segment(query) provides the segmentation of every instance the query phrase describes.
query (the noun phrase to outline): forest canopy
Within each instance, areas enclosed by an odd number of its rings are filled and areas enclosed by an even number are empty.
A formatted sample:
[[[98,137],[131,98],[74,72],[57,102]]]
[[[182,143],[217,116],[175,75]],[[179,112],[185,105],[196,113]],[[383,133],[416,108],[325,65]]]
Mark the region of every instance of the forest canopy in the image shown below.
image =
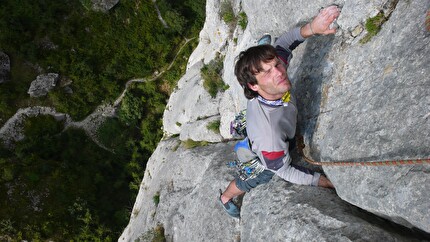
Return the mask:
[[[39,116],[26,119],[23,124],[25,138],[14,145],[14,149],[0,145],[0,188],[1,192],[0,225],[0,239],[22,240],[87,241],[115,241],[127,224],[133,203],[148,160],[162,136],[162,116],[168,97],[185,70],[187,59],[197,44],[197,38],[205,17],[205,1],[186,0],[182,1],[164,0],[153,1],[123,0],[106,13],[91,10],[89,1],[67,1],[63,0],[23,1],[5,0],[0,3],[0,50],[11,58],[10,81],[0,84],[0,125],[4,124],[20,108],[35,106],[53,107],[59,112],[69,114],[74,121],[82,120],[95,110],[102,103],[111,103],[120,95],[127,81],[137,78],[151,78],[151,82],[135,83],[129,88],[117,111],[117,116],[108,119],[97,131],[98,137],[104,148],[97,145],[80,129],[64,129],[64,124],[51,116]],[[38,75],[51,72],[58,73],[62,79],[70,82],[71,93],[58,86],[45,97],[31,98],[27,93],[30,84]],[[165,26],[158,18],[156,7],[160,10]],[[166,72],[158,78],[153,79],[154,73]],[[166,70],[177,54],[179,55],[171,68]]]
[[[82,119],[103,101],[109,101],[117,97],[125,82],[130,79],[145,77],[163,68],[173,58],[184,39],[197,36],[204,20],[204,1],[157,1],[158,7],[168,25],[167,29],[160,21],[152,1],[121,1],[106,14],[85,9],[79,1],[18,1],[6,0],[1,2],[0,15],[0,49],[11,57],[11,82],[4,85],[0,90],[0,102],[10,105],[0,105],[0,113],[2,121],[15,112],[18,106],[35,103],[52,104],[58,111],[67,113],[78,119]],[[26,93],[30,83],[40,73],[55,72],[72,81],[73,95],[66,95],[61,89],[50,93],[49,97],[29,101]]]

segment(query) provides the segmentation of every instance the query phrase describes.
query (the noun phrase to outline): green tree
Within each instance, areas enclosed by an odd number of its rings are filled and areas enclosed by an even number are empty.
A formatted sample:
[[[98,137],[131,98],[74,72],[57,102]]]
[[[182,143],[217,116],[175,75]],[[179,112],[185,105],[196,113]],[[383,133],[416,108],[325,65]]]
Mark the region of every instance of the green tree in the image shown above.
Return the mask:
[[[142,115],[145,99],[143,96],[141,97],[136,96],[129,92],[128,92],[124,97],[121,103],[121,107],[118,116],[121,122],[127,125],[136,125],[138,121],[142,118]]]

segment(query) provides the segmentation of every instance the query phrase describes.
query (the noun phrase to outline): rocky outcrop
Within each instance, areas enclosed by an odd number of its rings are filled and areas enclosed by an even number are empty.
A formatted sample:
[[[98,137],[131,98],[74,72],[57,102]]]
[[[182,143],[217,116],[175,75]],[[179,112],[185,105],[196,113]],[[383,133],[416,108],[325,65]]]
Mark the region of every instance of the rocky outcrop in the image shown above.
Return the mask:
[[[219,104],[220,95],[213,99],[203,87],[203,81],[200,75],[200,70],[204,63],[200,61],[194,64],[178,82],[178,89],[172,93],[163,116],[163,129],[167,136],[174,134],[179,134],[183,128],[182,126],[186,124],[187,127],[198,125],[197,121],[204,120],[209,117],[219,114],[218,108]],[[184,136],[191,136],[188,134],[181,134]],[[203,136],[200,140],[205,140]]]
[[[339,198],[333,190],[289,184],[276,177],[269,183],[254,190],[243,197],[241,220],[228,217],[218,203],[219,189],[226,187],[234,174],[234,170],[226,166],[224,162],[234,160],[232,149],[235,142],[219,143],[187,150],[180,145],[181,141],[176,137],[161,142],[148,163],[135,205],[131,214],[130,223],[118,241],[144,241],[155,227],[161,224],[164,228],[167,241],[406,241],[419,241],[416,235],[409,231],[400,229],[397,233],[389,223],[364,212]],[[154,201],[154,197],[159,197],[159,203]],[[296,155],[295,162],[302,162]]]
[[[71,121],[69,115],[62,113],[58,113],[54,108],[46,107],[36,106],[34,107],[22,108],[17,111],[0,129],[0,140],[6,147],[13,148],[14,144],[20,140],[24,139],[24,135],[23,130],[24,129],[23,125],[26,119],[30,117],[34,117],[42,115],[49,115],[53,116],[56,120],[61,121],[67,123]]]
[[[10,80],[10,59],[8,55],[3,52],[0,51],[0,83],[6,82]]]
[[[37,78],[33,81],[32,82],[27,93],[32,97],[39,97],[47,95],[49,91],[53,89],[56,85],[59,78],[59,74],[55,73],[47,73],[49,74],[44,74],[37,76]]]
[[[105,12],[107,12],[116,5],[119,1],[120,0],[91,0],[92,5],[92,9],[96,11]]]
[[[83,129],[90,138],[101,148],[108,150],[110,150],[98,141],[97,130],[100,125],[106,121],[106,119],[115,115],[115,108],[109,105],[101,104],[103,105],[98,106],[94,112],[86,117],[84,120],[78,121],[73,121],[71,117],[67,114],[58,112],[52,107],[33,106],[34,107],[21,108],[10,118],[6,122],[0,129],[0,142],[6,147],[13,149],[15,145],[15,143],[25,138],[24,133],[24,124],[27,118],[43,115],[49,115],[55,118],[56,120],[64,123],[64,129],[73,128],[78,128]]]
[[[158,225],[163,225],[167,241],[394,241],[410,241],[429,240],[430,226],[430,165],[382,166],[334,166],[310,167],[324,172],[334,183],[336,192],[325,189],[292,185],[275,178],[268,184],[258,187],[243,197],[241,220],[235,220],[224,213],[218,202],[218,189],[224,189],[234,176],[233,170],[227,168],[224,163],[234,159],[233,148],[234,142],[218,143],[189,150],[181,147],[181,140],[192,139],[216,142],[204,127],[204,122],[208,123],[219,117],[221,139],[230,140],[229,125],[235,113],[244,108],[246,101],[233,73],[235,57],[243,50],[255,44],[257,39],[268,30],[275,38],[284,31],[307,22],[317,13],[319,8],[335,3],[342,7],[342,13],[337,22],[339,29],[335,36],[313,36],[296,49],[288,71],[299,106],[299,122],[298,133],[304,137],[306,154],[316,160],[325,162],[340,161],[368,161],[425,158],[429,157],[430,101],[429,97],[430,75],[430,39],[424,25],[428,2],[424,0],[410,1],[383,0],[371,1],[310,1],[305,4],[299,1],[279,0],[262,1],[256,0],[232,1],[236,13],[243,11],[248,17],[248,25],[244,31],[238,27],[232,34],[220,17],[220,1],[207,0],[207,20],[200,34],[200,43],[190,58],[187,71],[169,101],[163,119],[166,136],[179,135],[179,138],[162,140],[149,161],[130,220],[119,241],[143,240]],[[215,57],[218,52],[225,57],[223,79],[231,88],[213,98],[203,89],[199,69]],[[382,12],[386,18],[378,34],[365,43],[359,43],[367,34],[365,22]],[[302,163],[302,159],[295,155],[293,162]],[[154,203],[153,198],[159,195],[159,203]]]

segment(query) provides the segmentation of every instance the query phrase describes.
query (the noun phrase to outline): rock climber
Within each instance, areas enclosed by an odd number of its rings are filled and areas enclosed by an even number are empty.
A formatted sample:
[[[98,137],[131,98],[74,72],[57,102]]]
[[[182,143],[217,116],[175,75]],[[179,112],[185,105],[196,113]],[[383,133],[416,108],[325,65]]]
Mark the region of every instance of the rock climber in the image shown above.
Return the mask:
[[[239,176],[230,182],[225,191],[220,194],[219,201],[230,216],[240,217],[240,209],[231,199],[247,192],[259,185],[269,182],[274,174],[289,182],[296,184],[335,188],[329,179],[321,174],[296,165],[292,165],[288,147],[292,148],[293,140],[295,136],[297,117],[296,99],[290,94],[291,84],[286,71],[294,49],[307,38],[316,35],[334,34],[337,30],[332,24],[340,14],[340,9],[336,6],[330,6],[321,10],[313,20],[303,26],[295,28],[283,34],[275,41],[274,46],[270,45],[270,36],[264,36],[262,40],[269,43],[251,47],[239,54],[235,67],[235,74],[242,88],[247,99],[246,120],[246,128],[247,138],[241,143],[241,147],[248,146],[250,151],[264,168],[252,177],[247,179]]]

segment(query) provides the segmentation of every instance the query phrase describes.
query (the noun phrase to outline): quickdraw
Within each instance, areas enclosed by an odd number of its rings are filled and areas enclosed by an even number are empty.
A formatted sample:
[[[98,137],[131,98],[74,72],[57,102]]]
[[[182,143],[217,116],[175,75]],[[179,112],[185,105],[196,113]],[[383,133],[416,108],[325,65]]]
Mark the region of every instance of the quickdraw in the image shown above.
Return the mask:
[[[237,166],[239,171],[239,178],[243,180],[244,181],[257,177],[259,174],[265,170],[265,168],[260,162],[258,157],[246,162],[238,162]]]

